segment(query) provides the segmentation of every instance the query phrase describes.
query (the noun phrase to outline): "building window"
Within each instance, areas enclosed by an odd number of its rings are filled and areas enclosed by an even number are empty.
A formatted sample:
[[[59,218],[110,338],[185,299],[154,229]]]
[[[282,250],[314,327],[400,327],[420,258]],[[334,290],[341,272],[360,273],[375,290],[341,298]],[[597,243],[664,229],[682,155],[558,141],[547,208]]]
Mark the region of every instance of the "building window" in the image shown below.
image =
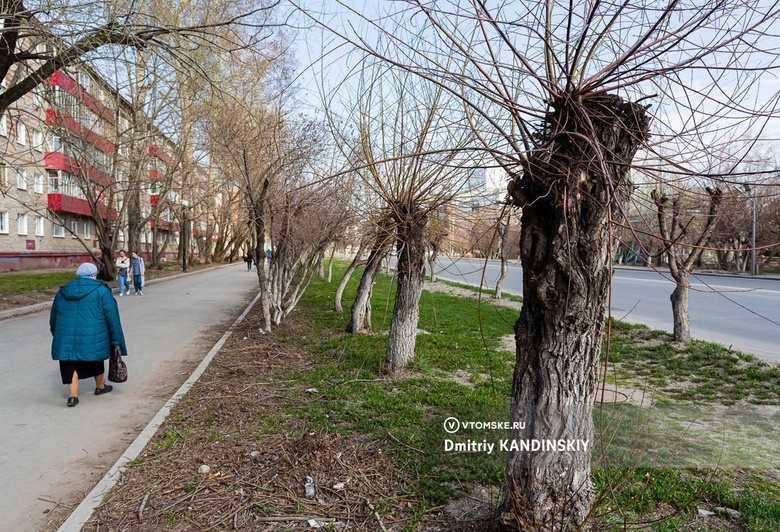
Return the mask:
[[[17,214],[17,223],[18,235],[28,235],[28,217],[26,213],[24,214]]]
[[[44,237],[44,217],[40,215],[36,215],[34,219],[35,231],[35,235],[39,237]]]
[[[16,140],[18,144],[23,145],[27,145],[27,129],[25,124],[21,120],[17,120],[16,127]]]
[[[48,170],[49,180],[49,193],[59,193],[59,172],[52,170]]]
[[[53,236],[56,237],[63,238],[65,234],[65,230],[64,225],[59,224],[54,222],[53,227]]]
[[[8,134],[7,119],[7,115],[8,114],[4,113],[0,116],[0,135],[7,138]]]
[[[44,190],[44,180],[43,175],[39,173],[34,173],[34,192],[38,194],[43,194]]]
[[[43,133],[37,129],[33,129],[32,137],[33,141],[33,147],[36,151],[41,152],[43,151]]]
[[[78,238],[78,222],[76,221],[71,221],[70,223],[71,237],[75,239]]]
[[[16,176],[16,185],[17,189],[22,190],[27,190],[27,178],[25,169],[17,169]]]
[[[8,234],[8,213],[7,211],[4,211],[0,212],[0,234]]]
[[[59,153],[63,153],[62,148],[63,150],[62,142],[60,136],[53,135],[49,137],[48,143],[49,147],[49,151]]]
[[[4,165],[0,165],[0,186],[3,187],[7,187],[8,185],[8,168]]]
[[[90,240],[91,238],[91,224],[89,221],[85,221],[83,227],[83,236],[84,240]]]

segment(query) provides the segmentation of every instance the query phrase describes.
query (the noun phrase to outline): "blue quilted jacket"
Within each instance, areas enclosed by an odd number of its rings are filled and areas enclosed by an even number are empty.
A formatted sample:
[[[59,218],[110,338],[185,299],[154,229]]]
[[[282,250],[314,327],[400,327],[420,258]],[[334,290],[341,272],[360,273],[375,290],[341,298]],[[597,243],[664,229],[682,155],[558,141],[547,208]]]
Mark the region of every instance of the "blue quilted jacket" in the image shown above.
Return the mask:
[[[128,354],[121,325],[117,303],[107,285],[89,277],[79,277],[66,285],[61,287],[54,300],[50,315],[50,329],[53,336],[52,349],[53,360],[72,361],[99,361],[108,359],[112,345],[120,345],[123,356]]]

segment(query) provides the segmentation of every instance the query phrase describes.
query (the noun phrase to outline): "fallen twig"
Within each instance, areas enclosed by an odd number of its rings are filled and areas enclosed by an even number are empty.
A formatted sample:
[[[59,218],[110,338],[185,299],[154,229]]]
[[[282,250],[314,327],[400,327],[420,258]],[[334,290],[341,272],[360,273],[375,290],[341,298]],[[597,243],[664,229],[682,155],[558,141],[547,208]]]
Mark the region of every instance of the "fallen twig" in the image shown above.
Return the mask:
[[[138,509],[137,514],[139,522],[143,522],[143,513],[148,500],[150,495],[150,494],[148,490],[144,495],[141,503]]]

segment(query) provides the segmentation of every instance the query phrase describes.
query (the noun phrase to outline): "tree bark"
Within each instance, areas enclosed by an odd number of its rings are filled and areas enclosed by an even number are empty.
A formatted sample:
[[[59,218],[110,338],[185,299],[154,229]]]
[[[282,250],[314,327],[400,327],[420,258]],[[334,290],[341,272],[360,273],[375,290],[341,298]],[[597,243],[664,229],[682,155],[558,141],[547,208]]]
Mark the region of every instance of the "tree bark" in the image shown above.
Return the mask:
[[[674,341],[688,344],[691,340],[688,306],[690,283],[688,272],[684,269],[679,269],[679,275],[675,277],[677,284],[670,297],[673,313],[673,333]]]
[[[391,244],[395,223],[391,216],[385,215],[377,225],[376,236],[358,287],[355,299],[351,309],[351,320],[346,328],[347,332],[354,333],[371,332],[371,299],[374,282],[382,266],[382,262],[387,254],[388,248]]]
[[[361,257],[365,248],[365,244],[361,241],[359,248],[355,256],[345,272],[337,288],[334,298],[334,310],[339,313],[343,312],[342,301],[343,293],[352,275],[358,266],[362,261]]]
[[[334,244],[331,250],[330,256],[329,257],[328,266],[327,281],[328,283],[332,282],[332,277],[334,257],[336,252],[336,245]]]
[[[630,194],[629,166],[639,146],[647,137],[649,121],[644,108],[608,94],[575,101],[554,101],[542,133],[547,142],[542,149],[532,151],[509,187],[510,197],[522,210],[521,251],[523,266],[523,307],[515,326],[516,355],[510,415],[514,427],[510,442],[552,441],[575,445],[573,449],[529,451],[509,448],[499,527],[515,530],[581,531],[589,517],[594,498],[590,467],[594,430],[592,415],[598,380],[598,362],[602,344],[606,295],[611,280],[609,213]]]
[[[397,287],[393,315],[390,327],[385,370],[392,375],[404,369],[413,358],[416,343],[417,327],[419,320],[419,303],[425,276],[426,236],[425,232],[428,216],[425,212],[418,209],[416,205],[412,205],[401,214],[402,218],[398,225],[397,268]]]
[[[347,332],[354,333],[369,332],[372,330],[371,321],[371,299],[375,280],[382,266],[382,260],[385,255],[385,249],[381,248],[380,249],[374,248],[367,261],[366,266],[363,272],[351,310],[351,320],[347,327]]]

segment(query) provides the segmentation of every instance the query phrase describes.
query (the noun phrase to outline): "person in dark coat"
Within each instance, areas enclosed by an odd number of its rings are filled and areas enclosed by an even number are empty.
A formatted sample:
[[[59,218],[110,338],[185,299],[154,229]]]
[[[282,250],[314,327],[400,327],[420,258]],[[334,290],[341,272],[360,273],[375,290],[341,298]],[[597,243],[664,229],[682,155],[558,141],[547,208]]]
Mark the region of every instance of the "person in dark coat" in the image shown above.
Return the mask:
[[[56,295],[50,313],[50,330],[53,336],[51,352],[53,359],[59,361],[62,383],[68,385],[69,395],[67,406],[72,407],[78,404],[78,379],[95,378],[95,396],[111,392],[113,387],[104,382],[104,361],[108,359],[114,346],[119,345],[123,356],[128,355],[119,315],[118,306],[109,287],[104,283],[96,280],[97,267],[89,262],[80,265],[76,272],[77,278],[61,288]]]

